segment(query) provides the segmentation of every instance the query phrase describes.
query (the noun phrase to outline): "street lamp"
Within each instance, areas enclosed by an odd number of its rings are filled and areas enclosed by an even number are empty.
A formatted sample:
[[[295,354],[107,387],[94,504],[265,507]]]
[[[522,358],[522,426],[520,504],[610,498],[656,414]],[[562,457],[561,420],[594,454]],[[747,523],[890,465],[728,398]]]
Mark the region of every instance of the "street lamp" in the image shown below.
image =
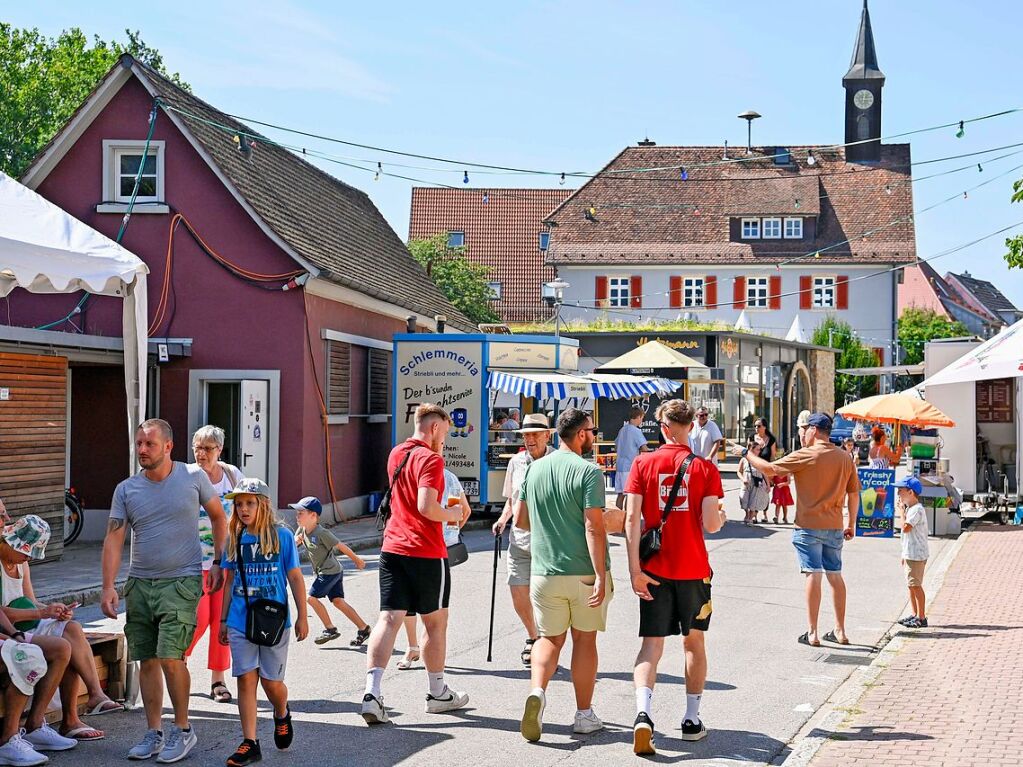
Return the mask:
[[[569,283],[559,278],[545,285],[545,286],[553,295],[555,310],[555,336],[556,340],[560,338],[560,313],[563,302],[563,296],[564,292],[567,288],[571,287]]]

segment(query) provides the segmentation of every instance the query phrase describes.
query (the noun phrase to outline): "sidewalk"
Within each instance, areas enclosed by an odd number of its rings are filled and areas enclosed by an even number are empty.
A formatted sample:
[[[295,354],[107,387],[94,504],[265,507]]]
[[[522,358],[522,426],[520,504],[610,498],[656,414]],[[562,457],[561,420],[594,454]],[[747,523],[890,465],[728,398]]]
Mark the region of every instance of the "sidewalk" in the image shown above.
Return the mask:
[[[879,662],[890,661],[866,688],[858,702],[845,709],[847,719],[833,731],[811,733],[827,739],[810,763],[811,767],[954,765],[958,767],[1023,765],[1023,590],[1019,574],[1023,571],[1023,527],[975,526],[947,573],[940,592],[929,607],[929,629],[901,630]],[[903,587],[887,579],[878,588]]]
[[[61,601],[67,603],[76,601],[83,605],[99,600],[102,584],[101,561],[102,543],[76,543],[65,549],[61,560],[32,566],[32,582],[37,598],[44,602]],[[375,517],[362,517],[329,528],[335,535],[354,550],[359,551],[377,548],[381,545],[382,534],[377,530]],[[494,518],[483,517],[479,519],[470,519],[464,530],[482,529],[493,524]],[[127,577],[129,554],[126,546],[122,560],[122,566],[116,583],[119,589]]]

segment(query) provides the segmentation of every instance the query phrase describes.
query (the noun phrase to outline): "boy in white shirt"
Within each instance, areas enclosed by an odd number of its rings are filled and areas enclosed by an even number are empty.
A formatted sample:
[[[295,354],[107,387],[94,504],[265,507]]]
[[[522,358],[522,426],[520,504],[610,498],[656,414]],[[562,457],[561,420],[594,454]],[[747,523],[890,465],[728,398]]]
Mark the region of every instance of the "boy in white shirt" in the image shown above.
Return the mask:
[[[928,524],[924,508],[918,499],[922,491],[922,484],[917,477],[911,475],[897,481],[894,485],[898,492],[899,501],[903,509],[902,544],[902,560],[905,570],[911,606],[914,613],[898,622],[902,625],[913,628],[923,628],[928,626],[926,615],[923,581],[926,562],[929,557]]]

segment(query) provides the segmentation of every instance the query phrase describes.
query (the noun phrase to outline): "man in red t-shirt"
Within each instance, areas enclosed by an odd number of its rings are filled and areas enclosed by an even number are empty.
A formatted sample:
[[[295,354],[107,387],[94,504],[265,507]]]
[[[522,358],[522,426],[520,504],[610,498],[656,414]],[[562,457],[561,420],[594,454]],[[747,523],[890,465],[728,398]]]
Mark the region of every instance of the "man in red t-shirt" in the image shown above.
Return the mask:
[[[724,496],[718,467],[701,457],[693,456],[686,467],[669,514],[661,529],[661,550],[645,561],[640,560],[641,520],[646,530],[660,526],[680,468],[692,452],[688,443],[695,410],[688,402],[677,399],[661,403],[655,414],[666,443],[655,451],[637,456],[624,489],[627,495],[626,538],[633,591],[640,597],[640,631],[643,642],[634,667],[637,713],[634,728],[634,753],[655,754],[651,713],[653,687],[666,636],[683,635],[687,704],[682,726],[682,739],[692,741],[703,739],[707,732],[698,714],[707,672],[704,632],[709,628],[711,612],[711,570],[702,532],[716,533],[726,522],[718,501]]]
[[[391,481],[390,517],[385,528],[379,561],[380,615],[368,641],[366,690],[362,702],[362,716],[368,724],[387,723],[389,719],[383,704],[381,680],[405,615],[411,611],[421,616],[425,635],[422,645],[422,658],[428,674],[430,689],[426,699],[426,713],[440,713],[462,708],[468,703],[468,695],[454,691],[445,684],[444,675],[450,581],[446,547],[443,536],[443,523],[461,521],[461,506],[445,509],[440,502],[444,492],[444,462],[440,452],[451,423],[447,412],[435,404],[421,404],[415,413],[415,434],[390,452],[387,475]]]

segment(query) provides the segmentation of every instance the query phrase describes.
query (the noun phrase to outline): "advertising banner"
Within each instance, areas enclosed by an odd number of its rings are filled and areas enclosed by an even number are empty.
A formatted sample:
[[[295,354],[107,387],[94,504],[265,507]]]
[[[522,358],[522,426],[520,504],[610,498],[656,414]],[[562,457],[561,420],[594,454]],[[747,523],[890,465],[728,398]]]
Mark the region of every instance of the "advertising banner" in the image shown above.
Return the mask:
[[[480,422],[483,413],[484,395],[482,344],[475,342],[460,343],[425,340],[421,342],[404,341],[396,345],[396,439],[400,442],[414,433],[414,414],[419,404],[427,402],[439,405],[447,410],[453,421],[445,446],[445,466],[461,480],[467,496],[472,500],[478,499],[480,490],[480,460],[481,438],[488,425]]]
[[[857,536],[890,538],[894,536],[894,503],[896,493],[891,486],[895,480],[895,469],[880,469],[860,468],[858,472],[861,488],[860,508],[857,517],[855,531]]]

